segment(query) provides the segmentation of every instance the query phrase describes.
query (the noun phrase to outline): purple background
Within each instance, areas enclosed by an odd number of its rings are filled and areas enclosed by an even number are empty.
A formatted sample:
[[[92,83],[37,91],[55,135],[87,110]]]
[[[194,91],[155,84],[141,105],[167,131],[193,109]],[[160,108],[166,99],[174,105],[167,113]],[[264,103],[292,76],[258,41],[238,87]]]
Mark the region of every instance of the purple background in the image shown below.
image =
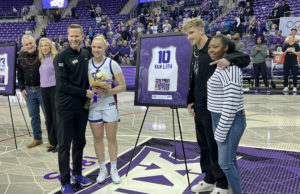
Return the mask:
[[[191,47],[189,42],[184,34],[180,35],[171,36],[151,37],[141,37],[140,41],[139,66],[138,89],[136,94],[135,105],[165,106],[180,107],[186,107],[187,103],[187,97],[189,85],[190,59],[191,51]],[[158,47],[165,48],[171,46],[176,46],[176,58],[178,66],[178,79],[177,92],[148,92],[148,72],[152,57],[152,48]],[[153,94],[162,95],[172,95],[172,100],[154,100],[151,98]]]
[[[300,193],[300,152],[295,152],[266,149],[239,147],[238,149],[237,156],[242,158],[238,159],[238,163],[240,170],[241,181],[243,192],[249,194],[263,194],[267,193],[274,194],[293,194]],[[141,163],[150,151],[160,153],[160,157],[174,164],[184,164],[181,142],[176,140],[177,161],[174,157],[174,153],[175,149],[173,140],[154,138],[151,139],[140,145],[136,148],[134,157],[131,164],[129,174],[131,170],[138,166],[142,166]],[[192,186],[196,184],[203,179],[204,174],[200,172],[200,166],[196,169],[191,169],[190,163],[200,163],[200,150],[197,143],[195,142],[184,141],[185,154],[187,159],[189,174],[199,175],[199,176],[190,182]],[[150,176],[146,172],[145,174],[141,173],[139,179],[135,178],[132,180],[138,180],[137,184],[143,184],[143,182],[149,182],[157,184],[157,187],[164,186],[172,187],[173,179],[166,179],[163,174],[155,176]],[[119,170],[119,173],[123,180],[129,177],[125,176],[133,149],[118,157],[117,165]],[[96,191],[100,193],[102,188],[112,183],[111,178],[108,178],[107,181],[101,184],[95,184],[78,193],[82,194],[88,194]],[[112,192],[117,192],[131,194],[142,194],[133,189],[129,191],[124,189],[122,184],[112,186]],[[149,171],[159,169],[161,165],[155,161],[150,166],[145,166],[145,171]],[[184,168],[179,170],[169,168],[167,172],[172,172],[176,170],[179,176],[185,176],[186,172]],[[99,169],[98,169],[87,175],[88,177],[95,181],[98,175]],[[186,188],[183,194],[193,194],[189,190],[187,180],[185,184]],[[110,163],[108,163],[106,168],[110,169]],[[145,191],[145,193],[151,193],[151,191]]]
[[[8,84],[6,85],[0,85],[0,87],[5,87],[5,90],[0,90],[0,95],[7,94],[9,94],[14,95],[15,93],[15,57],[15,46],[13,45],[7,45],[3,46],[0,46],[0,54],[7,53],[8,55],[8,61],[9,71]]]

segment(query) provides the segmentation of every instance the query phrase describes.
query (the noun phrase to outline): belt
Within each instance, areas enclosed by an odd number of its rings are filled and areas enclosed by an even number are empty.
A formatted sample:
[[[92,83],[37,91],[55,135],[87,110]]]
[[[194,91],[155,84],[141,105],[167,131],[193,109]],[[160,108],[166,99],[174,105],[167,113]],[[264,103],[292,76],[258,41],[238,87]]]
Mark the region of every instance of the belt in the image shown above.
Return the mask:
[[[33,89],[39,89],[41,87],[39,86],[27,86],[28,88]]]
[[[245,114],[245,109],[238,111],[242,114]]]

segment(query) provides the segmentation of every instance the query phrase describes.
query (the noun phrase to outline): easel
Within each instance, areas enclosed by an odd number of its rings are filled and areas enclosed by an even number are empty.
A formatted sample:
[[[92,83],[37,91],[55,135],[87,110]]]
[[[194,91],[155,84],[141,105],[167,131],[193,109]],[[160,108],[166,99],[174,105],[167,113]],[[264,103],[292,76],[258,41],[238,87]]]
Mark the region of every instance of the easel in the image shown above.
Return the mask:
[[[9,96],[10,95],[7,95],[9,106],[11,119],[13,130],[14,137],[16,149],[17,149],[17,144],[15,132],[14,122],[13,119],[11,107]],[[22,108],[17,94],[14,96],[16,96],[18,103],[22,113],[22,115],[24,119],[28,132],[29,136],[31,136],[31,134],[28,127],[27,122],[24,115],[23,110]]]
[[[5,90],[2,90],[6,93],[1,93],[0,95],[7,96],[8,101],[9,105],[10,113],[14,136],[16,149],[17,149],[17,144],[15,130],[14,124],[11,107],[9,96],[11,95],[11,96],[15,95],[17,99],[20,108],[29,134],[31,136],[25,117],[22,108],[17,94],[15,93],[16,89],[16,67],[15,69],[16,61],[16,44],[14,43],[10,43],[6,44],[0,44],[0,51],[1,53],[5,53],[6,57],[2,58],[1,62],[2,60],[1,66],[4,67],[9,64],[10,73],[7,69],[8,73],[7,74],[8,81],[4,87]]]
[[[178,108],[171,107],[172,111],[173,130],[174,146],[175,150],[174,155],[175,153],[175,159],[177,158],[176,149],[175,132],[175,123],[174,114],[174,110],[176,110],[176,112],[178,124],[180,134],[181,142],[184,158],[185,165],[187,177],[188,185],[189,185],[189,189],[191,189],[190,185],[190,181],[189,176],[187,165],[185,152],[183,140],[181,128],[180,121],[179,117]],[[145,120],[148,112],[149,106],[147,106],[146,112],[145,112],[143,120],[137,137],[135,145],[133,151],[131,155],[130,161],[126,172],[126,175],[127,177],[130,167],[137,145],[139,139],[144,123]]]

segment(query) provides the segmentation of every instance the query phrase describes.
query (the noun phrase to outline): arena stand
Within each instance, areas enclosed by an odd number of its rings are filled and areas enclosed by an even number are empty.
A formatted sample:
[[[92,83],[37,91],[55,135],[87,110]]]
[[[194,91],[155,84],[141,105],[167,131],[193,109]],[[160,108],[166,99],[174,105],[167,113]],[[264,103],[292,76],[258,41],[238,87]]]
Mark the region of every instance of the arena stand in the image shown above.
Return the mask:
[[[5,4],[4,1],[0,3],[0,19],[6,19],[20,17],[22,13],[22,9],[24,6],[28,6],[32,4],[33,0],[8,0],[10,1],[5,1]],[[13,9],[14,8],[17,10],[13,11]]]
[[[46,36],[56,42],[61,34],[63,39],[67,43],[67,28],[70,24],[75,23],[83,25],[85,35],[91,26],[95,35],[98,34],[103,34],[106,36],[108,29],[107,27],[103,28],[96,27],[96,18],[91,18],[90,11],[90,3],[94,4],[94,9],[98,3],[102,9],[102,17],[104,16],[109,18],[113,21],[112,28],[117,30],[119,34],[122,25],[129,20],[134,21],[133,26],[130,28],[125,24],[130,35],[133,30],[138,30],[138,26],[142,23],[143,33],[153,33],[147,29],[147,25],[152,22],[153,22],[156,17],[150,13],[157,7],[154,6],[161,6],[159,3],[147,5],[143,4],[136,8],[140,10],[139,14],[143,8],[147,7],[149,12],[144,15],[145,22],[141,21],[141,15],[138,15],[136,19],[132,18],[129,18],[130,13],[121,15],[119,13],[121,9],[125,6],[128,0],[113,1],[97,0],[80,0],[76,6],[77,19],[70,16],[64,17],[58,22],[50,22],[45,29]],[[193,9],[198,11],[197,17],[201,17],[205,20],[207,25],[212,25],[208,27],[210,35],[213,37],[221,25],[220,24],[228,18],[232,19],[237,14],[239,7],[237,6],[226,14],[221,17],[218,16],[226,9],[222,6],[218,7],[213,6],[212,5],[207,15],[202,15],[198,8],[201,8],[202,1],[186,0],[181,5],[182,1],[167,0],[165,6],[159,15],[160,19],[159,23],[163,24],[164,19],[170,19],[170,11],[173,6],[182,6],[184,9],[183,16],[187,14],[190,15]],[[33,31],[36,25],[36,22],[17,22],[13,23],[1,23],[0,25],[2,30],[0,35],[1,39],[1,43],[19,40],[27,28]],[[274,6],[274,1],[268,0],[256,0],[254,3],[254,14],[262,23],[265,27],[267,20],[267,14],[271,12]],[[243,22],[243,39],[241,40],[245,45],[245,53],[251,53],[251,49],[255,44],[251,36],[246,33],[249,25],[249,22]],[[272,66],[272,59],[268,59],[268,78],[273,82],[276,73],[276,79],[281,78],[278,66]],[[251,88],[253,85],[253,69],[251,64],[248,68],[243,69],[244,73],[245,81]],[[19,7],[30,4],[32,0],[21,1],[19,0],[13,0],[10,6],[19,5],[15,7],[19,10]],[[300,4],[295,0],[291,0],[286,2],[290,5],[292,13],[295,11],[300,10]],[[130,78],[132,84],[134,84],[135,69],[127,68],[126,71]],[[173,31],[182,31],[178,26],[182,19],[177,18],[176,23],[176,27],[171,30]],[[274,45],[267,44],[271,54],[274,49]],[[120,64],[123,66],[134,64],[134,62],[130,64]],[[272,83],[275,88],[276,84]],[[4,5],[9,7],[9,4]]]
[[[35,29],[36,25],[36,21],[14,21],[19,18],[21,16],[21,12],[24,7],[26,7],[25,12],[27,9],[27,13],[29,9],[28,7],[32,4],[33,0],[11,0],[9,1],[5,1],[5,3],[0,3],[0,17],[1,21],[0,26],[0,43],[14,42],[20,39],[27,29],[31,31]],[[12,12],[13,6],[17,11],[18,12]],[[10,20],[13,19],[13,22],[7,20]],[[26,15],[26,12],[22,13]]]
[[[266,61],[267,65],[267,76],[271,83],[271,86],[274,88],[283,82],[283,59],[277,60],[273,58],[273,52],[277,53],[276,52],[276,48],[279,46],[268,41],[268,31],[264,34],[265,43],[268,48],[269,53],[269,57]],[[267,28],[267,23],[269,22],[273,23],[275,21],[272,19],[267,19],[268,13],[272,13],[272,11],[276,2],[271,0],[256,0],[254,3],[254,16],[258,22],[259,20],[262,26]],[[249,27],[249,22],[243,22],[243,32],[244,36],[241,40],[245,45],[245,53],[251,54],[252,47],[256,44],[255,37],[251,36],[248,29]],[[212,25],[211,30],[211,35],[214,36],[218,30],[220,30],[221,23],[226,21],[228,17],[231,21],[234,20],[234,16],[238,14],[239,7],[238,6],[227,14],[223,16]],[[247,68],[243,69],[244,79],[245,83],[249,84],[250,87],[253,87],[254,79],[254,72],[252,62]],[[291,17],[300,17],[300,6],[299,1],[295,0],[288,0],[287,3],[291,8],[290,14],[285,14]],[[231,32],[232,36],[234,33],[234,28]],[[300,77],[300,73],[298,70],[298,77]],[[279,1],[281,6],[282,1]]]

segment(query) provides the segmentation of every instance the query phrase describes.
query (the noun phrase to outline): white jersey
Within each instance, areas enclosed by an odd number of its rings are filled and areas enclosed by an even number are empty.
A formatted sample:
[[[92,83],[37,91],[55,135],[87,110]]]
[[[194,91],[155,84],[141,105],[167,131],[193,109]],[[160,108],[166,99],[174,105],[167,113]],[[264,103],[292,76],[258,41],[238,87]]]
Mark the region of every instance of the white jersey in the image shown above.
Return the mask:
[[[152,58],[151,63],[149,68],[148,81],[148,91],[174,92],[177,91],[178,80],[178,66],[176,58],[176,47],[172,46],[165,48],[156,47],[152,49]]]
[[[6,53],[2,53],[4,54],[0,54],[0,85],[7,85],[8,83],[8,71],[9,73],[8,68],[8,54]]]
[[[109,78],[109,79],[114,80],[114,75],[116,75],[122,72],[121,68],[120,67],[117,62],[108,57],[106,57],[106,58],[102,64],[100,65],[97,64],[97,67],[94,63],[94,58],[92,58],[89,60],[89,64],[88,71],[89,76],[93,73],[99,72],[100,71],[108,74]],[[104,110],[117,108],[116,107],[116,100],[114,96],[98,96],[97,101],[97,103],[94,103],[92,98],[91,100],[90,109]],[[112,88],[111,87],[110,85],[108,89]]]

